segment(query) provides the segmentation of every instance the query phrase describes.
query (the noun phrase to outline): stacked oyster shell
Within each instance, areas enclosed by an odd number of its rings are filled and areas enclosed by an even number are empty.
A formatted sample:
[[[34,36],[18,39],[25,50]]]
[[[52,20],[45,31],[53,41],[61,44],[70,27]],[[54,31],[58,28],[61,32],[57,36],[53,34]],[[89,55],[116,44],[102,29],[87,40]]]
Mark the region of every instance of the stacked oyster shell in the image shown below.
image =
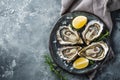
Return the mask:
[[[98,42],[94,42],[94,40],[98,38],[101,34],[103,30],[104,24],[101,22],[96,20],[92,20],[87,23],[86,23],[84,27],[86,28],[80,33],[81,32],[79,32],[75,29],[70,26],[71,25],[65,26],[60,26],[56,34],[58,42],[62,45],[64,46],[58,49],[58,54],[60,57],[61,58],[67,61],[68,62],[70,62],[76,59],[77,59],[78,56],[87,58],[88,60],[99,61],[103,60],[106,56],[109,49],[107,44],[103,40]],[[84,46],[81,45],[85,44],[84,45]]]

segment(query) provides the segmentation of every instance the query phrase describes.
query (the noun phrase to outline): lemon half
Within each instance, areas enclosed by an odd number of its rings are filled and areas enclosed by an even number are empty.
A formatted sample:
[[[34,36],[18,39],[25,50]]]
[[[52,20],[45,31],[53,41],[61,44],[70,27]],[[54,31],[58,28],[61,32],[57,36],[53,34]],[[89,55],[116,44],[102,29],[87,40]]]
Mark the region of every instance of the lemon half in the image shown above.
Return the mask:
[[[74,18],[72,22],[72,24],[75,29],[79,29],[83,27],[87,22],[87,17],[85,16],[78,16]]]

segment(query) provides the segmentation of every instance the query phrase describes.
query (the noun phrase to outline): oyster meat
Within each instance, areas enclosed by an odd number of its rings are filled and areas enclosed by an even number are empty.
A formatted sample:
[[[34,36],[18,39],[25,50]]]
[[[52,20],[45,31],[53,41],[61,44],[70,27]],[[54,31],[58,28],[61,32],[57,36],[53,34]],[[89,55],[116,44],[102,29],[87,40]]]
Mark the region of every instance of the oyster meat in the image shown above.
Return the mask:
[[[77,31],[76,31],[69,26],[71,25],[67,26],[61,26],[57,32],[57,40],[58,40],[60,44],[68,45],[69,44],[73,45],[74,44],[82,44],[83,42],[80,36]]]
[[[77,54],[80,56],[86,57],[88,59],[96,61],[99,61],[104,59],[107,53],[109,48],[108,47],[108,46],[105,42],[101,41],[99,42],[95,42],[86,47],[85,47]]]
[[[85,29],[82,33],[83,38],[86,44],[89,45],[89,43],[98,37],[99,37],[103,29],[103,25],[104,27],[103,23],[100,22],[96,20],[93,20],[91,21],[87,24]]]
[[[58,49],[58,54],[60,57],[61,58],[67,61],[68,62],[72,61],[73,60],[77,57],[78,53],[82,48],[83,47],[77,46],[65,46],[63,47]]]

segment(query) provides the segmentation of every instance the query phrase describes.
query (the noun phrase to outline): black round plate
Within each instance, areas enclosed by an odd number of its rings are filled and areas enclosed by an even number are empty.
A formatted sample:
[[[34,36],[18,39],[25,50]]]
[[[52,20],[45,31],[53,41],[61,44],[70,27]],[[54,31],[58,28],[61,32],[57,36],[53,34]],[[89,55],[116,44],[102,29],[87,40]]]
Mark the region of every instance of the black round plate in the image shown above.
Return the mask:
[[[71,20],[72,21],[74,17],[81,15],[86,16],[88,18],[88,22],[91,20],[98,20],[104,24],[104,30],[108,29],[107,28],[104,22],[97,16],[93,14],[87,12],[81,11],[75,11],[77,12],[68,13],[64,15],[58,20],[53,29],[50,36],[49,45],[50,52],[53,59],[56,64],[63,69],[69,72],[69,73],[78,74],[82,74],[90,72],[98,68],[103,61],[104,63],[104,60],[103,60],[99,62],[94,63],[94,64],[87,67],[83,69],[78,69],[80,70],[77,69],[75,69],[72,67],[72,63],[66,63],[66,61],[65,61],[59,57],[59,55],[57,53],[58,48],[62,47],[62,45],[60,45],[56,38],[56,33],[60,26],[71,24]],[[81,31],[82,30],[78,31],[81,32]]]

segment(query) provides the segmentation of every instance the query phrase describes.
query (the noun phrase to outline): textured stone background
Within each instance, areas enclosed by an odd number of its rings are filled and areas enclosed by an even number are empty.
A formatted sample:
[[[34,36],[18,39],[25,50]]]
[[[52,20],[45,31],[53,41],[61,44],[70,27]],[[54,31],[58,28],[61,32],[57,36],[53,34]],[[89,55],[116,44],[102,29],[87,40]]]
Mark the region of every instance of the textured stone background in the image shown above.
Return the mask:
[[[49,38],[49,36],[54,24],[55,24],[56,20],[58,20],[60,16],[60,0],[0,0],[0,80],[59,80],[54,74],[50,72],[49,68],[44,62],[44,57],[42,57],[46,54],[49,54],[48,44]],[[116,56],[115,60],[112,60],[113,63],[105,65],[108,67],[105,67],[103,71],[98,74],[96,80],[120,80],[120,67],[119,69],[120,61],[120,34],[120,11],[117,11],[112,14],[114,21],[114,27],[112,40],[113,46]],[[84,76],[82,75],[78,76],[69,74],[65,72],[63,73],[67,76],[68,80],[89,80]]]

